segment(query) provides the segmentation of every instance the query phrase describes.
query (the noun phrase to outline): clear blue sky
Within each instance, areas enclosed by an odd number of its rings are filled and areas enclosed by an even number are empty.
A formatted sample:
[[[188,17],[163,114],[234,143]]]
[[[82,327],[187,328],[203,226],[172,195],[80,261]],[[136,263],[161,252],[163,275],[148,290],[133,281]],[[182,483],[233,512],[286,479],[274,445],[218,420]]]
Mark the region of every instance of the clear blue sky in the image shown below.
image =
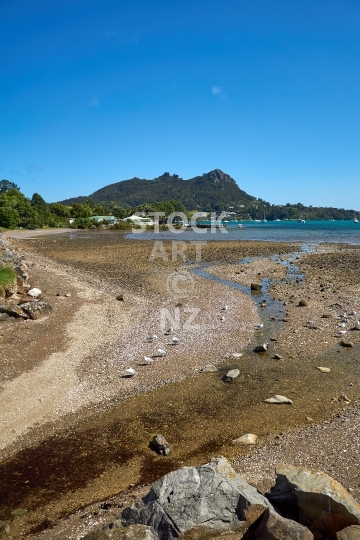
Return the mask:
[[[28,197],[37,191],[49,202],[79,195],[87,195],[105,185],[133,177],[154,178],[166,171],[188,178],[219,168],[231,175],[246,192],[274,203],[299,202],[308,204],[360,209],[360,0],[10,0],[0,0],[0,176],[18,184]]]

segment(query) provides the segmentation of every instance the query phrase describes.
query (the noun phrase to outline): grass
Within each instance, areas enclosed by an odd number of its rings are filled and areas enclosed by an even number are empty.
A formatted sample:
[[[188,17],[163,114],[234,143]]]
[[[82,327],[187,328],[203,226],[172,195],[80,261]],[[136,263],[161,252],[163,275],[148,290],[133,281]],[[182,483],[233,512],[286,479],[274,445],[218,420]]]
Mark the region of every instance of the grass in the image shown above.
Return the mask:
[[[5,285],[14,281],[15,277],[15,272],[12,266],[0,266],[0,286],[1,286]]]

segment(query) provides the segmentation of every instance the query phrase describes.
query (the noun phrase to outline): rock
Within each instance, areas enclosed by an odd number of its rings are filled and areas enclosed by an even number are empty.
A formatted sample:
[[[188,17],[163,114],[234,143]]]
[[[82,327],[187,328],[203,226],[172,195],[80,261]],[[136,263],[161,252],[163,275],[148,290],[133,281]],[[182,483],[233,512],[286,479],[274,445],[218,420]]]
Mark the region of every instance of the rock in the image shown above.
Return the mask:
[[[342,340],[341,339],[340,344],[341,346],[346,348],[350,348],[354,347],[354,343],[350,341]]]
[[[313,418],[307,416],[307,417],[304,418],[309,422],[313,422],[314,421]]]
[[[52,311],[52,307],[48,303],[43,301],[37,302],[28,302],[24,303],[19,306],[23,311],[29,315],[32,320],[37,320],[45,316],[49,316]]]
[[[201,371],[206,373],[207,372],[217,372],[219,371],[217,367],[216,366],[212,364],[209,364],[205,366],[201,369]]]
[[[65,297],[71,297],[71,293],[67,293],[66,292]]]
[[[259,353],[263,352],[267,352],[268,348],[268,344],[266,343],[264,343],[264,344],[256,346],[254,349],[254,352]]]
[[[232,441],[232,444],[235,445],[252,445],[256,444],[257,436],[258,435],[248,433]]]
[[[240,373],[239,369],[231,369],[223,376],[222,380],[225,382],[233,382],[238,376],[239,378]]]
[[[140,523],[154,527],[159,536],[160,540],[173,540],[188,531],[195,528],[205,528],[212,533],[235,530],[245,521],[252,525],[271,505],[266,499],[236,473],[224,457],[213,458],[209,463],[199,467],[185,467],[169,473],[155,483],[148,494],[139,502],[124,510],[121,515],[123,525],[130,525]]]
[[[23,516],[27,514],[27,509],[23,508],[18,508],[11,512],[11,516],[15,517],[18,516]]]
[[[20,317],[25,319],[29,319],[29,316],[20,308],[16,305],[16,304],[7,302],[3,304],[0,304],[0,313],[4,313],[10,316],[11,317],[19,318]]]
[[[28,296],[35,298],[38,298],[42,293],[42,291],[40,289],[36,288],[32,288],[27,292]]]
[[[352,526],[347,527],[336,533],[336,537],[335,535],[336,540],[360,540],[360,526],[356,525],[352,525]]]
[[[9,317],[10,316],[6,313],[0,313],[0,322],[3,321],[7,320]]]
[[[108,534],[104,531],[102,530],[98,530],[90,533],[83,537],[82,538],[81,540],[107,540],[110,538]]]
[[[123,294],[120,294],[116,296],[116,300],[120,301],[124,301],[124,299]]]
[[[251,283],[251,286],[250,287],[252,291],[261,291],[262,289],[262,285],[260,284],[255,283]]]
[[[310,530],[302,525],[293,520],[284,518],[273,510],[269,509],[264,514],[257,529],[255,531],[254,538],[260,540],[313,540],[314,537]]]
[[[276,484],[271,490],[269,496],[270,501],[283,511],[299,514],[299,522],[308,527],[315,533],[320,532],[326,537],[334,538],[335,533],[351,525],[360,525],[360,506],[346,490],[337,482],[326,474],[308,468],[283,465],[276,468]]]
[[[159,454],[162,455],[166,455],[170,454],[170,447],[168,443],[163,435],[159,434],[154,437],[151,443],[151,447]]]
[[[274,396],[263,401],[267,402],[265,403],[278,404],[293,404],[292,400],[284,396],[280,395],[274,395]]]
[[[328,373],[331,372],[331,369],[326,367],[317,366],[317,368],[320,372],[324,373]]]
[[[280,360],[284,358],[280,355],[276,353],[275,355],[274,353],[273,359],[278,360]]]
[[[299,301],[298,306],[301,307],[305,307],[309,305],[309,302],[307,300],[303,299]]]
[[[236,353],[231,353],[229,356],[230,359],[240,359],[243,355],[243,353],[239,353],[235,352]]]
[[[332,318],[332,315],[327,313],[323,313],[325,314],[322,314],[321,318]]]
[[[3,532],[6,536],[7,535],[10,533],[10,526],[8,522],[0,521],[0,534],[1,536]]]

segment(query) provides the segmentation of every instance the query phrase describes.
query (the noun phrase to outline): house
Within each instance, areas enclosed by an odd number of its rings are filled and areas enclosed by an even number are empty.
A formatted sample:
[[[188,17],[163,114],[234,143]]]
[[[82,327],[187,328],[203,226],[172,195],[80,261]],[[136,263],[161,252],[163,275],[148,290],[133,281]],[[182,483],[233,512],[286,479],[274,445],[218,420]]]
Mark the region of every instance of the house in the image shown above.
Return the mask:
[[[131,221],[135,223],[144,223],[148,225],[154,225],[154,223],[152,219],[150,217],[137,215],[138,214],[134,214],[122,220],[123,221]]]
[[[106,222],[110,225],[112,225],[116,223],[117,221],[115,217],[113,216],[92,216],[88,219],[90,219],[96,222],[97,223],[102,222]]]

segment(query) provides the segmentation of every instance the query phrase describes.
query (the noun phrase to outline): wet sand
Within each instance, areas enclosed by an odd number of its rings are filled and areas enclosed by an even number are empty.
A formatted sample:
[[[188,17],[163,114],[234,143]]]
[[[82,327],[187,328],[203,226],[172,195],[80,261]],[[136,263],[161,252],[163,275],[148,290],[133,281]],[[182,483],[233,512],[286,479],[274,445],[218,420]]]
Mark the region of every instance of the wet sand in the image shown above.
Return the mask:
[[[35,539],[37,531],[55,524],[59,530],[41,534],[41,538],[64,538],[64,521],[57,525],[62,516],[119,492],[137,491],[166,472],[185,464],[200,464],[219,452],[231,459],[241,471],[242,455],[259,461],[252,481],[261,487],[261,459],[256,457],[256,449],[233,447],[230,441],[248,431],[259,434],[258,449],[277,442],[280,433],[292,433],[312,419],[311,425],[319,424],[345,405],[333,399],[345,393],[352,402],[360,396],[358,346],[350,351],[342,349],[333,335],[324,341],[323,332],[333,332],[333,328],[316,331],[303,326],[304,317],[321,318],[322,311],[331,309],[334,318],[340,308],[330,305],[341,302],[344,310],[359,305],[358,283],[355,270],[360,251],[354,248],[335,246],[336,253],[303,254],[298,262],[306,278],[305,283],[282,283],[284,267],[267,259],[242,266],[234,263],[246,257],[267,257],[296,250],[297,246],[251,242],[217,242],[203,247],[201,261],[217,263],[209,271],[248,287],[251,281],[269,277],[275,281],[270,292],[281,299],[272,329],[277,331],[268,354],[259,355],[252,352],[253,345],[269,337],[253,329],[260,320],[259,298],[194,275],[192,295],[181,299],[168,294],[167,277],[178,272],[187,272],[196,266],[194,246],[190,247],[186,262],[157,259],[149,265],[153,242],[124,240],[122,234],[106,233],[89,234],[85,231],[70,240],[68,236],[16,242],[20,251],[29,250],[28,259],[35,263],[30,272],[50,303],[56,302],[54,316],[38,323],[17,323],[3,332],[2,345],[7,346],[6,361],[9,370],[3,390],[11,400],[5,417],[11,427],[0,437],[8,456],[0,465],[7,496],[1,500],[1,519],[9,519],[10,511],[19,506],[29,509],[27,516],[15,518],[14,530]],[[200,310],[199,329],[179,329],[180,344],[173,347],[159,331],[159,309],[182,310],[195,307]],[[160,345],[169,351],[165,359],[155,359],[151,366],[139,366],[142,355],[155,353],[143,337],[158,332]],[[148,447],[152,435],[162,432],[170,442],[173,453],[165,459],[155,455]],[[337,285],[317,294],[325,273],[329,282],[336,284],[344,270],[338,263],[342,257],[350,265],[339,292]],[[294,406],[269,406],[262,401],[274,393],[284,394],[294,400]],[[224,384],[220,378],[226,370],[238,366],[242,374],[234,384]],[[69,525],[65,538],[75,538],[80,526],[78,515]],[[221,372],[213,374],[198,373],[202,365],[216,362]],[[101,519],[89,510],[82,522],[83,530]],[[17,352],[21,341],[29,332],[31,328],[22,365]],[[310,295],[310,308],[297,308],[297,296]],[[140,374],[132,379],[121,378],[125,368],[132,365]],[[315,365],[326,365],[332,369],[331,374],[320,374]],[[71,291],[71,298],[54,296],[59,286],[63,293]],[[245,352],[240,360],[229,359],[231,352]],[[22,388],[21,408],[16,403],[17,391]],[[284,360],[272,360],[273,352],[281,352]],[[124,293],[124,303],[114,300],[118,293]],[[229,305],[222,322],[220,307]],[[263,473],[268,479],[270,468],[268,464]],[[56,323],[56,341],[52,340]]]

